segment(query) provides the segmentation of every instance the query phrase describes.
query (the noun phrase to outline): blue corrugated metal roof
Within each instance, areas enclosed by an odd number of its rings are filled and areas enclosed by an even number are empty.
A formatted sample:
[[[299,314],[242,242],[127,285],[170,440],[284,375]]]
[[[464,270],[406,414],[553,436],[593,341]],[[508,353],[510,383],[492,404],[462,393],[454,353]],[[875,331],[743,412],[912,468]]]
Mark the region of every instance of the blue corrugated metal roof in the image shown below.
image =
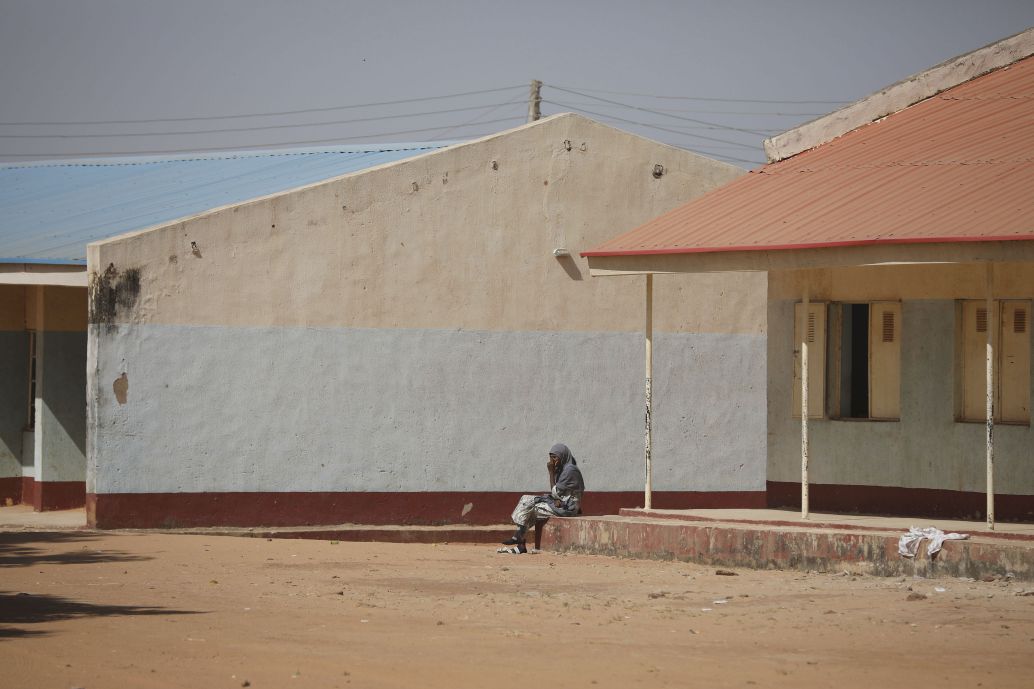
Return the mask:
[[[42,163],[0,164],[0,263],[85,264],[87,243],[189,216],[203,211],[286,190],[420,154],[448,144],[439,142],[226,152],[214,154],[119,158],[94,158]]]

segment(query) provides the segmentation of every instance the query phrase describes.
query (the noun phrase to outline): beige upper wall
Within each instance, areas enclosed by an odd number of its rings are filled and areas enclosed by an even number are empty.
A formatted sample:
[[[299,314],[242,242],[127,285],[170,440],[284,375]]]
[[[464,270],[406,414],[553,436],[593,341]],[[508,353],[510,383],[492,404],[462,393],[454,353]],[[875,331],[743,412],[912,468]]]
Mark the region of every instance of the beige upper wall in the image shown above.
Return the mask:
[[[116,320],[146,323],[319,326],[608,331],[638,330],[642,325],[643,278],[590,280],[587,262],[577,254],[739,176],[744,170],[609,128],[579,116],[561,115],[495,136],[270,197],[222,209],[181,222],[91,245],[87,251],[91,277],[111,264],[120,274],[131,268],[140,270],[140,295],[132,309],[117,311]],[[656,283],[655,328],[664,331],[764,333],[765,276],[732,274],[700,276],[661,276]],[[571,257],[555,259],[554,248],[568,248]],[[664,174],[655,179],[654,165],[663,165]]]
[[[986,264],[960,264],[875,266],[792,271],[778,271],[770,273],[768,292],[771,299],[801,299],[806,285],[811,300],[846,301],[855,300],[859,301],[917,299],[982,299],[986,293]],[[993,290],[995,298],[1030,298],[1034,293],[1034,263],[1001,263],[992,265],[993,277]]]

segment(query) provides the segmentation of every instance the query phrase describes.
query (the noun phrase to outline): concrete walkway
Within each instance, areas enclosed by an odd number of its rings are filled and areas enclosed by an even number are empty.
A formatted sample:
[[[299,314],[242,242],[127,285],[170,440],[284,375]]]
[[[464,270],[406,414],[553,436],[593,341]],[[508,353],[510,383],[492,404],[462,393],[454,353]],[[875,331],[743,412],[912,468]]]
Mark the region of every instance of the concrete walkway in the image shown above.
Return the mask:
[[[767,509],[707,509],[685,510],[646,510],[639,508],[627,508],[619,511],[622,516],[677,519],[689,521],[702,521],[780,526],[799,528],[829,528],[841,530],[873,530],[906,533],[911,526],[921,528],[932,526],[946,532],[954,532],[993,537],[1034,540],[1034,523],[996,523],[994,531],[989,530],[985,521],[942,520],[918,517],[877,516],[810,512],[809,519],[802,519],[799,510]]]
[[[84,508],[68,510],[36,512],[30,505],[14,505],[10,506],[0,506],[0,531],[19,531],[26,530],[49,531],[58,531],[80,529],[86,529],[86,513]]]

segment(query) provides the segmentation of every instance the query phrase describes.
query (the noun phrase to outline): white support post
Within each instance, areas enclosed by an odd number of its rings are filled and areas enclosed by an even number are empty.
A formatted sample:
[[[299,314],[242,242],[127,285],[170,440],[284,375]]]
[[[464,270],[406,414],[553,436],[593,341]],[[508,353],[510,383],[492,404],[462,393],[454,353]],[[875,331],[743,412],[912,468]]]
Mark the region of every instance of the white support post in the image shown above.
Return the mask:
[[[800,327],[801,369],[801,459],[801,517],[806,520],[809,516],[809,442],[808,427],[809,405],[809,363],[808,340],[808,326],[810,315],[810,302],[809,291],[806,284],[803,296],[803,322]]]
[[[986,340],[986,452],[986,517],[989,530],[994,530],[995,523],[994,506],[994,447],[993,443],[994,419],[994,336],[998,326],[998,320],[993,297],[993,264],[988,261],[986,269],[986,311],[987,315]]]
[[[645,321],[644,325],[645,343],[645,473],[644,509],[652,509],[652,354],[653,326],[652,322],[653,298],[653,274],[646,274],[645,304]]]
[[[47,471],[43,471],[46,458],[44,453],[45,445],[44,433],[49,436],[51,430],[47,427],[50,422],[45,416],[43,388],[46,364],[45,331],[45,286],[41,285],[36,287],[35,308],[36,383],[34,403],[35,407],[34,420],[34,477],[37,487],[45,478],[49,480],[50,466],[46,467]],[[39,505],[33,505],[37,510]]]

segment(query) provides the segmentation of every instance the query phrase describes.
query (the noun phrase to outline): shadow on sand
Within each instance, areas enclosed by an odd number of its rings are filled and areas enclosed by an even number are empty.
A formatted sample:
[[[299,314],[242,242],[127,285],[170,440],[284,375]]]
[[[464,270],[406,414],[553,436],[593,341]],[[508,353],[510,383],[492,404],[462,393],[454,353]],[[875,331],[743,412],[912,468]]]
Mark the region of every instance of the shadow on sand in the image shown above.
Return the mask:
[[[52,564],[84,564],[143,561],[151,558],[132,555],[119,551],[92,549],[89,543],[99,538],[96,534],[85,532],[62,531],[46,532],[27,531],[0,533],[0,568],[19,567]],[[44,543],[49,546],[66,544],[78,547],[53,553],[53,548],[43,548]]]
[[[25,629],[8,625],[28,625],[66,620],[116,616],[201,614],[199,612],[146,606],[93,604],[52,595],[0,591],[0,641],[47,635],[47,631]],[[152,559],[115,550],[95,549],[91,544],[101,536],[93,533],[64,531],[52,532],[0,532],[0,569],[48,565],[72,565],[139,562]]]
[[[45,623],[65,620],[116,616],[200,614],[196,611],[174,610],[160,607],[121,605],[101,605],[81,602],[58,596],[39,594],[0,592],[0,639],[31,637],[44,635],[49,632],[24,629],[6,626]]]

